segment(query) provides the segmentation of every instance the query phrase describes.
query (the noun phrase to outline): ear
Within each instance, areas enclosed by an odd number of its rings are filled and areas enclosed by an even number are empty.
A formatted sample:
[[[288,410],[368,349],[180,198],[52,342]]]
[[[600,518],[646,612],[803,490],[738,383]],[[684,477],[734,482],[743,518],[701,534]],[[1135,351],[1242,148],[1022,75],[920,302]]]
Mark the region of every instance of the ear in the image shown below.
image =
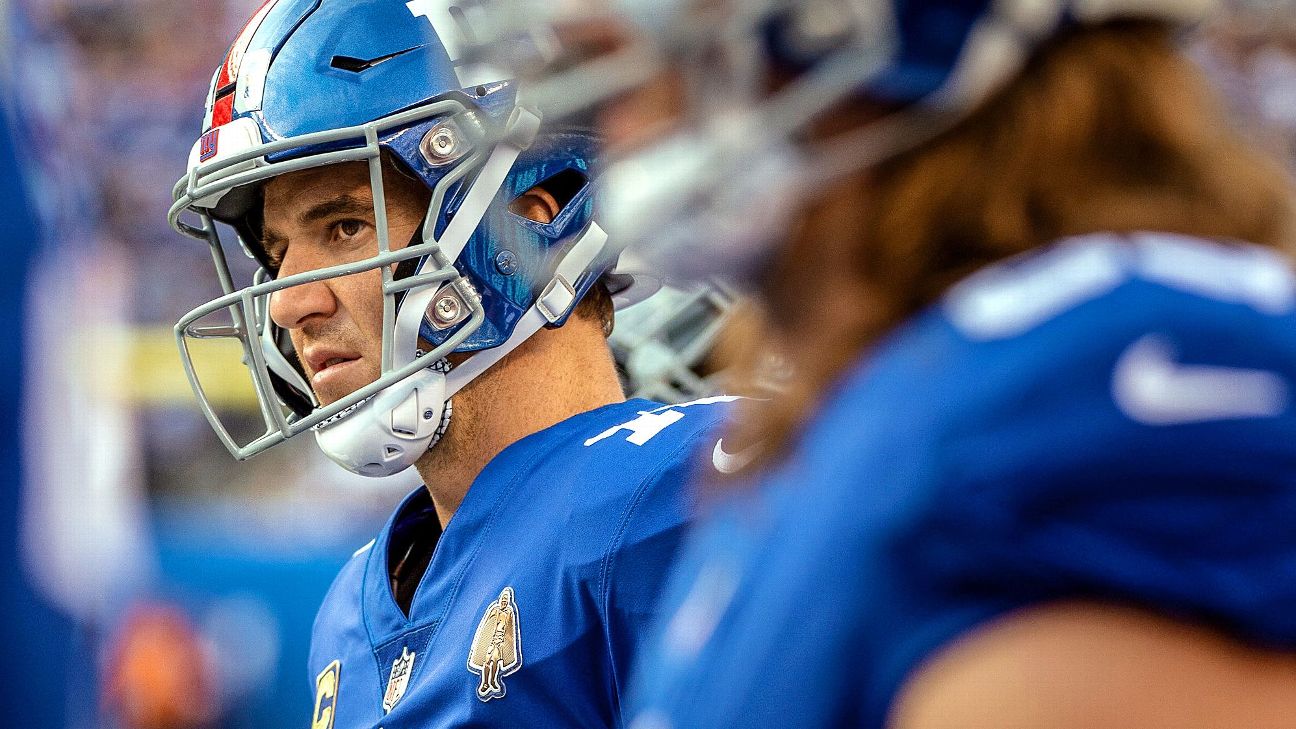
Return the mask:
[[[551,176],[540,182],[511,202],[508,209],[512,213],[532,222],[547,225],[552,223],[569,208],[584,201],[588,196],[589,179],[582,171],[569,167]]]
[[[555,196],[541,185],[536,185],[511,202],[508,209],[512,213],[537,223],[548,224],[552,222],[561,211],[561,206]]]

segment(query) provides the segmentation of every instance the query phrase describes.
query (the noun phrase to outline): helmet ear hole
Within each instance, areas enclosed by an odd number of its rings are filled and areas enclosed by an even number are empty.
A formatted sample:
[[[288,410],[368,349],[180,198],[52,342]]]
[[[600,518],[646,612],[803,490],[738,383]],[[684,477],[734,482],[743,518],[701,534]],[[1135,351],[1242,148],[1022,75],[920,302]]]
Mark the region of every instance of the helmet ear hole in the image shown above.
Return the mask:
[[[514,214],[537,223],[547,224],[560,217],[569,205],[588,185],[588,178],[582,171],[572,168],[568,168],[549,177],[530,188],[511,202],[508,209]],[[530,211],[538,199],[544,201],[548,220],[537,219]]]

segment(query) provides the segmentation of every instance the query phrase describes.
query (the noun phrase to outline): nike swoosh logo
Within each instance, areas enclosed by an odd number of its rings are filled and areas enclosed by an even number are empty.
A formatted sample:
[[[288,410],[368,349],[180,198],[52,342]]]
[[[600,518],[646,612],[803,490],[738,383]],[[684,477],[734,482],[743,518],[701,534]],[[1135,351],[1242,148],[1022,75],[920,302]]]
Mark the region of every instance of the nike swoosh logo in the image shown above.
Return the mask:
[[[1184,365],[1175,361],[1175,352],[1168,339],[1158,335],[1147,335],[1134,343],[1123,353],[1116,364],[1112,386],[1113,397],[1120,410],[1133,421],[1150,426],[1177,425],[1225,420],[1279,417],[1287,409],[1290,395],[1288,381],[1273,371],[1200,365]]]
[[[724,440],[720,439],[714,447],[712,455],[712,462],[717,471],[727,475],[736,473],[748,465],[756,455],[756,449],[752,448],[736,454],[727,453],[723,447]]]

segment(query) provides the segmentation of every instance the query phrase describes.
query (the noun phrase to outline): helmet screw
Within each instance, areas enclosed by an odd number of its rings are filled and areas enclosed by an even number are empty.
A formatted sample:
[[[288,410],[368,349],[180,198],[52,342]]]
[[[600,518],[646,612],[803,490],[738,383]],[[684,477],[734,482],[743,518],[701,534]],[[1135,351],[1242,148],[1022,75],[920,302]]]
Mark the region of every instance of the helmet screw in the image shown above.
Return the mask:
[[[435,414],[433,410],[429,409],[424,411],[423,416],[424,420],[431,420]]]
[[[459,316],[461,307],[459,302],[454,296],[445,296],[436,301],[434,308],[436,318],[443,323],[451,323]]]
[[[503,275],[507,276],[511,276],[515,274],[518,268],[518,263],[516,254],[509,250],[501,250],[495,258],[495,264],[498,272]]]
[[[431,148],[440,156],[448,156],[453,149],[454,145],[454,137],[449,129],[443,128],[435,133],[431,140]]]
[[[446,122],[433,128],[425,135],[420,144],[420,149],[425,160],[430,164],[436,166],[447,164],[462,156],[463,151],[457,131]]]

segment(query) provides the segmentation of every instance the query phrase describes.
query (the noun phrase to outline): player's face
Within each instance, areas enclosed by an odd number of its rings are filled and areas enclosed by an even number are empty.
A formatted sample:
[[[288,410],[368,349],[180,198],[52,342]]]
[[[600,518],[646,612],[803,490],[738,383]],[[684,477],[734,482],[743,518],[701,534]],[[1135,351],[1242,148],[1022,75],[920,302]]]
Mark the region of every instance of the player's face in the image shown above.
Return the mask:
[[[278,264],[281,277],[364,260],[378,254],[379,246],[368,164],[355,162],[281,175],[268,182],[264,190],[265,248],[270,259]],[[377,268],[348,276],[331,278],[278,291],[271,298],[269,310],[273,322],[288,332],[318,400],[325,406],[378,379],[381,373],[383,302],[381,270]],[[430,197],[420,184],[389,168],[383,170],[391,250],[404,248],[420,228]],[[558,212],[554,197],[537,187],[513,203],[511,211],[547,223]]]
[[[265,184],[265,248],[271,261],[278,264],[281,277],[363,260],[378,254],[378,239],[367,163],[350,163],[283,175]],[[298,286],[275,293],[270,302],[271,319],[288,332],[319,402],[327,405],[376,380],[380,373],[382,312],[381,271],[377,269]],[[385,178],[391,248],[403,248],[420,222],[425,205],[417,195],[417,188],[389,170]]]

